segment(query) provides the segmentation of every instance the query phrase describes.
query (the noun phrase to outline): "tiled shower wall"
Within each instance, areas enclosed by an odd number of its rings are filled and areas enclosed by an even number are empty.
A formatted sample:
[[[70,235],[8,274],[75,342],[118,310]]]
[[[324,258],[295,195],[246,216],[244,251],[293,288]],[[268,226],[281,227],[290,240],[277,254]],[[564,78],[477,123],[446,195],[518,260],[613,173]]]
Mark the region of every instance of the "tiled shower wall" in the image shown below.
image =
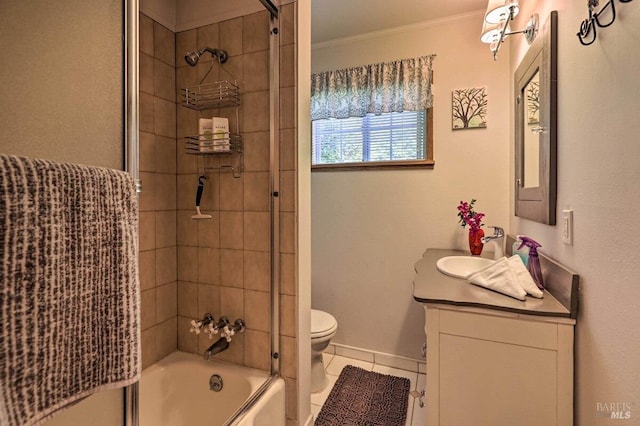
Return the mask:
[[[270,367],[270,325],[269,98],[269,16],[266,11],[174,34],[142,14],[140,19],[141,155],[141,165],[144,190],[141,202],[141,278],[143,282],[143,363],[145,367],[176,349],[180,350],[201,354],[214,340],[188,333],[190,320],[211,312],[217,320],[221,315],[246,319],[247,331],[235,336],[228,350],[217,355],[219,359],[264,370]],[[287,416],[289,424],[296,422],[295,249],[295,70],[294,3],[283,6],[280,18],[280,211],[280,244],[281,372],[287,383]],[[198,84],[209,70],[212,62],[208,54],[204,55],[196,67],[189,67],[184,60],[184,53],[206,46],[226,50],[230,57],[224,65],[216,62],[203,83],[225,80],[237,81],[241,94],[241,107],[229,108],[197,112],[180,106],[181,87]],[[198,117],[228,116],[233,133],[239,128],[244,144],[244,171],[236,177],[228,171],[215,171],[219,165],[234,164],[235,157],[217,156],[202,157],[184,154],[183,137],[197,134]],[[207,178],[201,208],[204,213],[212,215],[210,220],[192,220],[198,176],[206,170]],[[173,66],[175,78],[171,82],[165,65]]]
[[[176,300],[177,278],[176,211],[176,122],[174,57],[175,41],[174,33],[142,14],[140,18],[140,167],[143,190],[140,196],[139,253],[141,293],[142,356],[143,369],[177,349],[177,304]]]

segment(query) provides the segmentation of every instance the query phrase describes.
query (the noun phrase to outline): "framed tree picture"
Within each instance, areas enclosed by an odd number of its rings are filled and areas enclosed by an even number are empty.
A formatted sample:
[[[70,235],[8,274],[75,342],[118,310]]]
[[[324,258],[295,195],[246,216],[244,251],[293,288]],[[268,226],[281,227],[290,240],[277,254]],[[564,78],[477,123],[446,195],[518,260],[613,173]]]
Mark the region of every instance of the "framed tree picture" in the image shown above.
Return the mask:
[[[487,106],[487,91],[485,86],[480,88],[459,89],[452,91],[452,130],[458,130],[476,128],[487,128],[486,120]]]

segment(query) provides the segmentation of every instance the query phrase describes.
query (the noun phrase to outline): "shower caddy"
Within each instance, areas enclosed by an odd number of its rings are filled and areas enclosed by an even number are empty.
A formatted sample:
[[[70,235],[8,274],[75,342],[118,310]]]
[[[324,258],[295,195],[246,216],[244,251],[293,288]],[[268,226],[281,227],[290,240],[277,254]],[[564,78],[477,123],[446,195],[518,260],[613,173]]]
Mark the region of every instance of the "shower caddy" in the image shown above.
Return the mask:
[[[229,142],[229,151],[201,151],[203,135],[185,136],[185,153],[192,155],[199,155],[203,157],[205,164],[204,168],[205,172],[225,169],[230,170],[235,178],[239,178],[244,168],[243,157],[243,145],[239,127],[239,112],[240,100],[239,87],[236,81],[231,82],[226,80],[189,86],[182,89],[182,106],[197,111],[225,108],[235,108],[236,122],[236,133],[229,132],[223,140]],[[206,165],[206,157],[211,156],[225,156],[230,158],[229,164],[221,164],[217,166]]]

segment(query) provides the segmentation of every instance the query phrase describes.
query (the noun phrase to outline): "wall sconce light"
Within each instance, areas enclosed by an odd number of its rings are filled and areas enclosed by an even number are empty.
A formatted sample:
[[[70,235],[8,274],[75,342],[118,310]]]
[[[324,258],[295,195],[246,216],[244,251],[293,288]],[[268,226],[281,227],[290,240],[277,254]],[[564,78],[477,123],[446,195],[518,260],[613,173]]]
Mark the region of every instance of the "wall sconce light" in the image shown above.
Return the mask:
[[[481,37],[481,41],[490,45],[490,49],[493,53],[494,60],[497,60],[497,53],[502,43],[508,35],[521,33],[525,35],[527,41],[530,45],[537,35],[538,27],[538,14],[532,14],[525,28],[519,31],[511,31],[510,24],[519,12],[518,0],[489,0],[487,10],[485,14]]]

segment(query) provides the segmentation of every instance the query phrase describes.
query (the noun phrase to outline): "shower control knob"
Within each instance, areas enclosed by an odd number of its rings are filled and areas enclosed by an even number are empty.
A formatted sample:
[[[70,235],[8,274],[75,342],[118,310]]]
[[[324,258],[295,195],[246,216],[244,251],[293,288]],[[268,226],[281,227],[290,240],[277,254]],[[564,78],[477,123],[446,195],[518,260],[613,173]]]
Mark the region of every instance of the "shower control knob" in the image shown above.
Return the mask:
[[[202,322],[200,321],[191,320],[190,324],[191,324],[190,332],[194,332],[196,335],[200,334],[200,332],[202,328]]]

